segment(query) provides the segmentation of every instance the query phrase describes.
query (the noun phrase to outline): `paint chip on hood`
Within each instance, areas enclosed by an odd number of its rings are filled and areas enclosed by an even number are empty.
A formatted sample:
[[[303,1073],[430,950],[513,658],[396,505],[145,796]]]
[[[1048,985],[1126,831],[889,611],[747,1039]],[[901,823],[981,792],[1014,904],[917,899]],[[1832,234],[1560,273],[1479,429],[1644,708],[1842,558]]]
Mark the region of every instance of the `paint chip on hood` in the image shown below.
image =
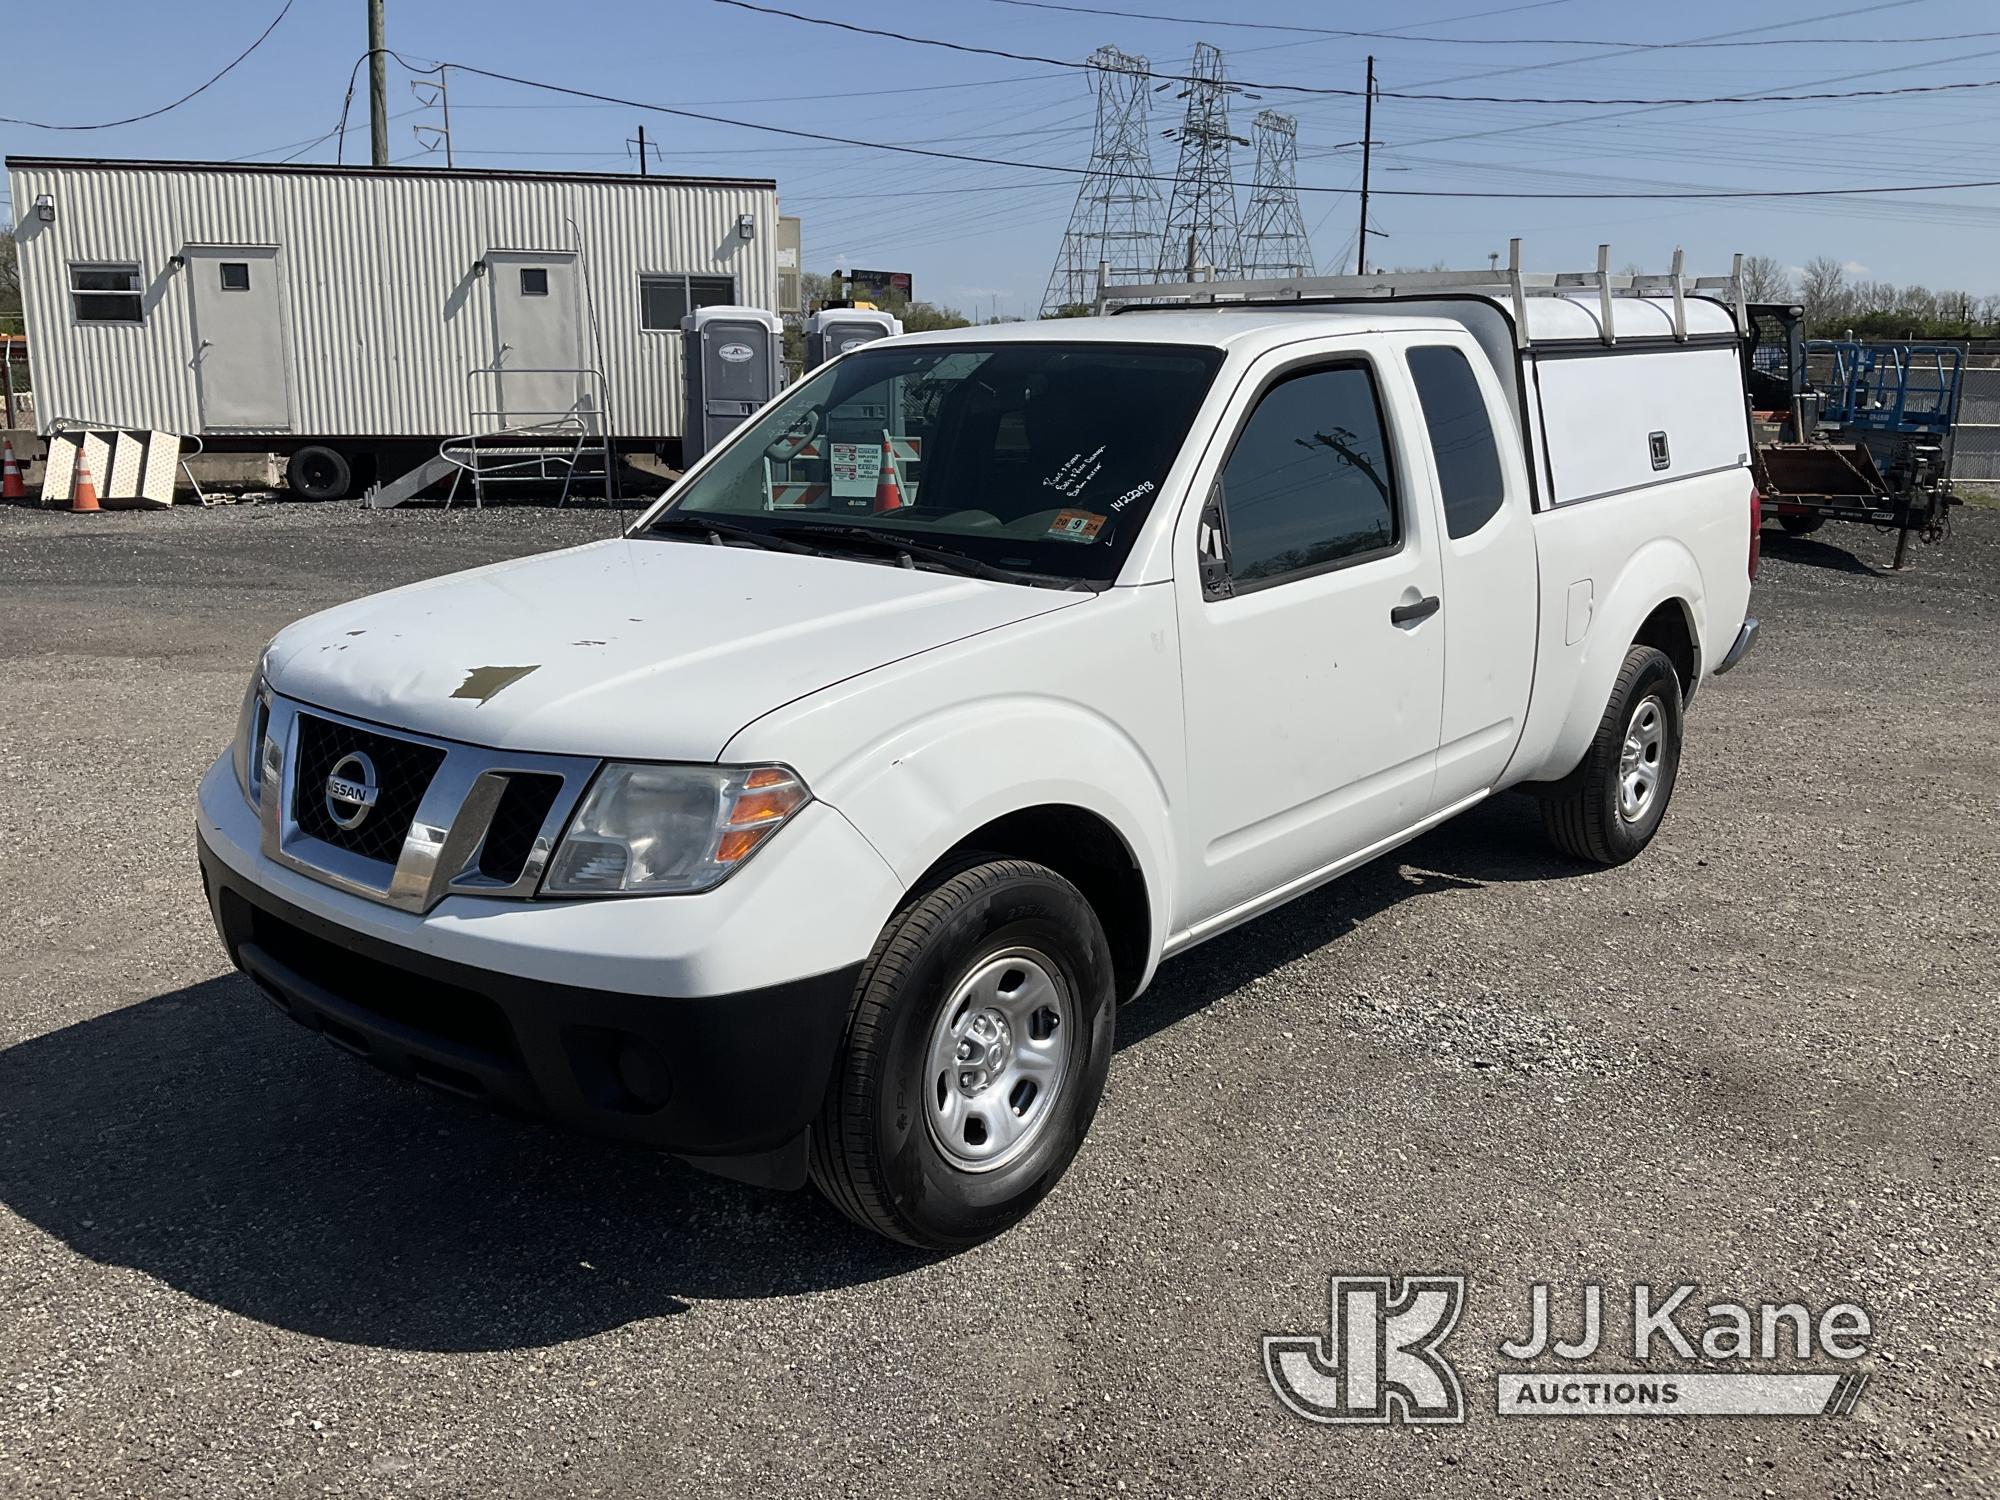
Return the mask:
[[[462,683],[450,696],[455,699],[471,699],[483,704],[509,686],[537,670],[539,664],[523,666],[482,666],[470,670]]]

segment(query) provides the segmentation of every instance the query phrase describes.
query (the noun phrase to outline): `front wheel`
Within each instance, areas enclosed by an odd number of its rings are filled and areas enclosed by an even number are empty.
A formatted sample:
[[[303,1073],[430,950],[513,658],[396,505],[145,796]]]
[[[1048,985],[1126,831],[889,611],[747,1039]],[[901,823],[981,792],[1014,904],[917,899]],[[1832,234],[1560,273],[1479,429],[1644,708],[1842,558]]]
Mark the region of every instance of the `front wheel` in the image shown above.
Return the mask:
[[[813,1132],[811,1171],[820,1190],[851,1219],[892,1239],[931,1249],[958,1248],[988,1238],[1020,1220],[1055,1185],[1079,1149],[1101,1096],[1112,1048],[1115,990],[1109,947],[1095,913],[1075,886],[1050,869],[1027,861],[975,856],[908,902],[886,928],[860,977],[837,1073]]]
[[[1635,644],[1626,654],[1603,717],[1582,763],[1568,776],[1542,790],[1544,828],[1560,850],[1578,859],[1603,865],[1615,865],[1632,859],[1647,846],[1661,823],[1676,782],[1682,743],[1682,691],[1672,662],[1656,648]]]

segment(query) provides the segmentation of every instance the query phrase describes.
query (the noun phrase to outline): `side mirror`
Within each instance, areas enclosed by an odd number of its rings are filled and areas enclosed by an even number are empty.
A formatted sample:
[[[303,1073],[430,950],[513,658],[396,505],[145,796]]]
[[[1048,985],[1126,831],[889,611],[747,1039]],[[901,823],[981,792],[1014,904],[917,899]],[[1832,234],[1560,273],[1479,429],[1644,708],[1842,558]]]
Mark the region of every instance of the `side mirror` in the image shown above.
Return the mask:
[[[1203,507],[1199,518],[1197,538],[1199,575],[1204,598],[1211,601],[1233,597],[1233,584],[1230,573],[1229,548],[1222,485],[1218,479]]]

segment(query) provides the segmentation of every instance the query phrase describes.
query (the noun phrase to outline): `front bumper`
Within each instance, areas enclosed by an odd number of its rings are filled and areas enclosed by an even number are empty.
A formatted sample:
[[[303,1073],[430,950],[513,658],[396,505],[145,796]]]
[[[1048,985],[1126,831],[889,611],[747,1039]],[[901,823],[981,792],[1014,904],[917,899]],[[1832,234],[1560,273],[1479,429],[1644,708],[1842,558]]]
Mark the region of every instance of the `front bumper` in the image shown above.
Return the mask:
[[[589,989],[462,964],[364,935],[270,894],[234,870],[199,836],[200,863],[211,912],[232,960],[289,1016],[390,1073],[506,1110],[542,1116],[588,1132],[682,1155],[712,1169],[779,1187],[804,1181],[805,1135],[831,1078],[859,965],[730,995],[677,998]]]
[[[1748,653],[1755,643],[1759,629],[1759,621],[1753,617],[1747,617],[1730,649],[1715,670],[1715,676],[1724,675],[1735,668]]]

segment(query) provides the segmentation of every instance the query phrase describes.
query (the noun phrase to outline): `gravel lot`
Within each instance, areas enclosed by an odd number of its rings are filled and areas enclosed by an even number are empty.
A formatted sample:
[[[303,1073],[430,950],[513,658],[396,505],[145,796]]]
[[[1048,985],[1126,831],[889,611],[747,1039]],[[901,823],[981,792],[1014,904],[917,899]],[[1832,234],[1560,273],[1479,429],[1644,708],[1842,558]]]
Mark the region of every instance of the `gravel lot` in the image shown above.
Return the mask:
[[[1121,1048],[1092,1142],[1065,1184],[1023,1228],[975,1252],[933,1261],[875,1243],[823,1205],[480,1114],[377,1075],[280,1018],[225,962],[200,899],[189,832],[196,778],[227,736],[257,647],[298,614],[383,586],[610,532],[601,511],[389,512],[273,505],[92,518],[0,511],[0,873],[15,913],[0,937],[0,1492],[17,1494],[1132,1493],[1971,1494],[2000,1484],[2000,1358],[1994,1253],[2000,1139],[1993,968],[2000,935],[2000,513],[1969,510],[1914,575],[1883,575],[1891,541],[1865,531],[1766,541],[1760,650],[1702,694],[1669,824],[1634,866],[1583,874],[1545,854],[1526,800],[1507,797],[1331,888],[1174,962],[1121,1021]],[[1496,1421],[1494,1344],[1519,1330],[1534,1280],[1574,1310],[1580,1283],[1693,1282],[1735,1300],[1863,1301],[1877,1316],[1867,1396],[1849,1420]],[[1324,1330],[1328,1272],[1464,1270],[1472,1289],[1452,1344],[1474,1411],[1462,1428],[1312,1428],[1279,1408],[1259,1371],[1260,1332]]]

